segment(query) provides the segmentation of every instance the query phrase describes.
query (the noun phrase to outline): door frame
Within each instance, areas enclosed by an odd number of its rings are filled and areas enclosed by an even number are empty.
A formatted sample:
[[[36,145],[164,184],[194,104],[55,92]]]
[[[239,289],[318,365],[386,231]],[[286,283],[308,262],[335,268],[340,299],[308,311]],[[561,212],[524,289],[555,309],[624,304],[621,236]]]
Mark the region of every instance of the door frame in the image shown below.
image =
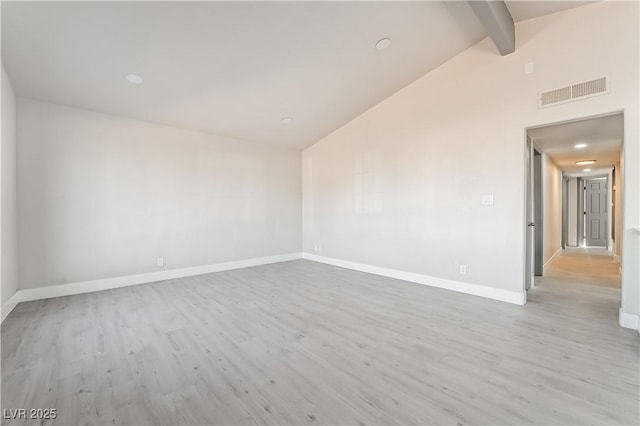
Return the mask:
[[[541,276],[543,269],[543,218],[544,214],[543,201],[544,196],[543,191],[543,180],[544,182],[542,160],[543,152],[526,133],[526,156],[525,167],[526,171],[525,188],[525,273],[524,290],[526,291],[535,286],[535,276]]]
[[[534,218],[535,226],[533,227],[534,235],[534,276],[543,276],[544,268],[544,200],[545,195],[544,191],[543,152],[533,141],[534,152],[533,161],[533,175],[534,189],[533,198]]]
[[[533,178],[532,160],[533,158],[533,143],[528,135],[528,131],[533,129],[550,126],[575,122],[621,114],[625,117],[626,113],[624,109],[620,109],[602,113],[577,117],[569,119],[526,126],[525,125],[523,143],[524,153],[523,158],[524,162],[523,199],[523,205],[522,228],[524,233],[523,262],[523,272],[524,276],[522,289],[525,294],[525,303],[526,301],[526,292],[534,286],[533,272],[533,247],[534,241],[533,236],[533,232],[530,232],[528,224],[531,216],[533,192],[530,189]],[[624,292],[625,282],[621,278],[621,303]],[[623,147],[621,154],[621,163],[624,164],[626,151]],[[624,215],[624,199],[622,195],[620,206],[616,207],[621,209]],[[622,278],[624,267],[621,263],[620,277]],[[623,145],[626,143],[626,133],[623,141]]]
[[[562,192],[561,196],[562,204],[561,211],[562,209],[562,218],[561,247],[564,251],[568,245],[568,222],[569,218],[568,215],[569,207],[568,192],[569,190],[568,185],[569,179],[566,175],[564,171],[561,172],[562,186]]]
[[[524,251],[525,258],[524,263],[524,274],[523,289],[525,293],[534,286],[534,232],[532,228],[535,224],[534,220],[533,189],[533,159],[534,151],[533,142],[525,129],[525,178],[524,221],[524,240],[525,244]]]
[[[577,201],[578,199],[577,220],[578,231],[577,237],[578,247],[585,247],[586,240],[584,218],[586,210],[585,187],[586,183],[584,175],[577,178],[577,186],[578,192]]]

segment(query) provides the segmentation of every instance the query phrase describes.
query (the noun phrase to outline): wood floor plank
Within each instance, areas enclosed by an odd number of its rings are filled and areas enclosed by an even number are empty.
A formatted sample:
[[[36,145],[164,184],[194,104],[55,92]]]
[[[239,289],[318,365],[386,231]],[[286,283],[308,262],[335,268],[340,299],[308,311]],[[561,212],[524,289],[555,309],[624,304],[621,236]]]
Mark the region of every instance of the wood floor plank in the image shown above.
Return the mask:
[[[134,425],[371,424],[639,424],[639,340],[636,333],[616,325],[620,291],[613,283],[611,259],[588,256],[583,260],[603,272],[601,286],[593,277],[580,281],[580,275],[571,268],[580,262],[580,252],[559,255],[549,273],[529,294],[529,303],[523,307],[301,260],[79,295],[19,304],[2,325],[2,408],[57,408],[56,420],[2,420],[5,425],[49,424],[54,425]]]

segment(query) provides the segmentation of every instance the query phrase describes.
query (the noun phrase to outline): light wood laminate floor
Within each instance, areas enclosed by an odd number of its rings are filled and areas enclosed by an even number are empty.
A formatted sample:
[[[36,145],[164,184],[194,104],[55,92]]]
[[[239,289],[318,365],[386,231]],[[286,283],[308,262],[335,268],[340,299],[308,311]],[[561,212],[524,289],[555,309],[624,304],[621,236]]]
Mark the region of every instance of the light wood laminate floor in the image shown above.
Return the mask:
[[[553,258],[545,272],[543,280],[552,279],[558,282],[567,282],[575,284],[582,284],[620,288],[620,278],[619,274],[620,262],[615,259],[612,253],[603,248],[579,248],[567,248]]]
[[[349,424],[639,424],[639,341],[637,333],[617,326],[620,289],[571,283],[541,282],[529,293],[529,303],[523,307],[306,261],[300,260],[73,296],[19,304],[2,325],[2,408],[57,408],[58,418],[42,424],[74,425]],[[35,420],[4,420],[4,424],[41,424]]]

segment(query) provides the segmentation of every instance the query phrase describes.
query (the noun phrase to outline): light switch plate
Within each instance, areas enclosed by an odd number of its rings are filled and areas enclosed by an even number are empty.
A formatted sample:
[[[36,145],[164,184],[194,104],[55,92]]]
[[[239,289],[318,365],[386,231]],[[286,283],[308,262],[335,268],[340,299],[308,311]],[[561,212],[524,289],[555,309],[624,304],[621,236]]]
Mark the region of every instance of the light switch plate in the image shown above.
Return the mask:
[[[492,194],[483,194],[482,197],[482,204],[485,205],[493,205],[494,203],[494,195]]]

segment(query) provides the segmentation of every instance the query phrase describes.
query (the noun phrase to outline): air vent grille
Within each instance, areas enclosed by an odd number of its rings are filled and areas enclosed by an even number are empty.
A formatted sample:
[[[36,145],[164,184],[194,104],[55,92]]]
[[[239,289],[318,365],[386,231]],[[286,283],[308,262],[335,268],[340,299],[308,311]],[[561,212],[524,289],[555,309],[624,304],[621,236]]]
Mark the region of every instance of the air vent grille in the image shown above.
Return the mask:
[[[609,91],[608,78],[606,77],[596,79],[540,93],[538,105],[539,108],[575,101],[586,98],[608,93]]]
[[[542,93],[540,101],[541,105],[542,106],[570,100],[572,97],[572,88],[570,87],[566,87],[550,91]]]

